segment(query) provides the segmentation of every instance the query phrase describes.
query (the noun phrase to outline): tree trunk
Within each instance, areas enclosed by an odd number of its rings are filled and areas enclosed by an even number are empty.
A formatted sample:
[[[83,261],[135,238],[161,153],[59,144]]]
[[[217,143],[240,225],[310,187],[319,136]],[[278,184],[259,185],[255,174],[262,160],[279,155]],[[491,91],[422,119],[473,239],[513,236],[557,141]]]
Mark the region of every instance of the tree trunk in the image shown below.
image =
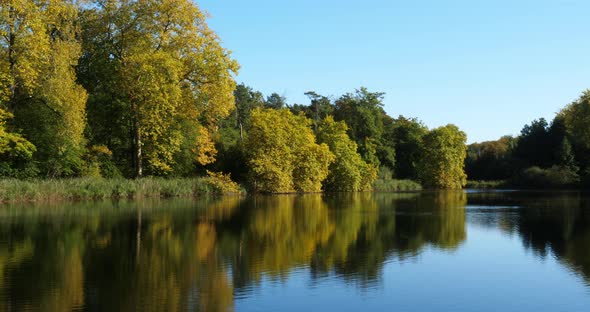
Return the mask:
[[[143,176],[142,159],[142,144],[141,135],[138,128],[137,130],[136,128],[136,135],[135,133],[136,141],[136,173],[136,178],[140,178]]]
[[[138,116],[135,116],[133,124],[134,132],[134,162],[135,178],[140,178],[143,176],[142,157],[142,139],[139,127]]]
[[[240,133],[240,141],[243,142],[243,127],[241,122],[239,123]]]

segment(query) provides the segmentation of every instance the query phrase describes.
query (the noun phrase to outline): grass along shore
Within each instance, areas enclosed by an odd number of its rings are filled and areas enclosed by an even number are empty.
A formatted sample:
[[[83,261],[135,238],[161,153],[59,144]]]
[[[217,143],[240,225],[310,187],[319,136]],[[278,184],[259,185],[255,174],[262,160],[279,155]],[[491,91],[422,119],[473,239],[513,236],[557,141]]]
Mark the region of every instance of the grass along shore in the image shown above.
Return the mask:
[[[214,175],[209,177],[191,178],[174,178],[170,179],[162,178],[123,179],[81,178],[50,180],[29,180],[7,179],[0,180],[0,202],[24,202],[31,201],[42,202],[66,200],[95,200],[115,198],[126,198],[167,197],[185,197],[209,194],[236,194],[244,192],[238,185],[226,176]]]
[[[377,179],[373,184],[373,191],[378,192],[398,192],[415,191],[419,191],[423,189],[421,185],[417,182],[410,180],[383,179]]]
[[[508,182],[503,180],[468,180],[466,185],[465,188],[468,189],[501,189],[508,188],[509,186]]]
[[[151,177],[139,179],[112,179],[98,178],[40,179],[21,180],[17,179],[0,179],[0,202],[42,202],[115,199],[132,199],[162,197],[192,197],[204,195],[245,194],[244,189],[224,175],[214,174],[208,177],[188,178],[159,178]],[[422,190],[421,185],[411,180],[387,180],[379,179],[375,181],[373,191],[380,192],[393,192],[416,191]]]

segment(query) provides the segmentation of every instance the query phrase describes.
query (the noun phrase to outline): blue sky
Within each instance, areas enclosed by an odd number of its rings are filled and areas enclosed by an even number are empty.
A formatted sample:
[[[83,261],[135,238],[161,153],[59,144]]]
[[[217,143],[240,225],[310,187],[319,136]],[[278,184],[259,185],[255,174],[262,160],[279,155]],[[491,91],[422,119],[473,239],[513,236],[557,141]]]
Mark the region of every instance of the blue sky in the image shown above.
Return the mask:
[[[309,103],[303,92],[313,90],[320,94],[335,97],[364,85],[371,91],[385,92],[385,110],[392,116],[402,115],[417,117],[431,128],[453,122],[467,133],[469,142],[492,140],[506,134],[518,134],[523,125],[539,117],[552,118],[559,109],[577,98],[584,89],[590,88],[590,1],[576,0],[551,1],[505,0],[396,1],[374,0],[355,1],[315,0],[282,1],[278,0],[196,0],[200,7],[211,15],[208,22],[242,66],[236,81],[243,82],[267,95],[276,92],[286,97],[289,103]]]

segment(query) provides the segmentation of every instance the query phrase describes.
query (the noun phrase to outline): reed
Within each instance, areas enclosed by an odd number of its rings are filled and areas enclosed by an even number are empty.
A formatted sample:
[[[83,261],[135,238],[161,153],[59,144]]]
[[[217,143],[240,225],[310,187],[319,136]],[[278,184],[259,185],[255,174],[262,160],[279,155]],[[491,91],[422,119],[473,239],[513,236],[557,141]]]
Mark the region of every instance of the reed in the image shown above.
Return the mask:
[[[208,194],[233,194],[244,192],[238,185],[230,180],[214,176],[198,178],[162,178],[122,179],[82,178],[47,180],[29,180],[7,179],[0,180],[0,202],[50,201],[67,200],[96,200],[112,198],[174,197],[184,197]]]

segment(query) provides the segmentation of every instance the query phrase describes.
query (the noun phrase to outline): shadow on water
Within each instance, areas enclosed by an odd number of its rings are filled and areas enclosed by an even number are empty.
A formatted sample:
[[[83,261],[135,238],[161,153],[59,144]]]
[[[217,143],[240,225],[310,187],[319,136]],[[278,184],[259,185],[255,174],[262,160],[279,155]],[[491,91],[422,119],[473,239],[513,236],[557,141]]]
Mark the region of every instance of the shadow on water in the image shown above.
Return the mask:
[[[312,281],[333,279],[367,289],[383,283],[383,266],[389,262],[413,260],[427,248],[452,253],[461,248],[467,239],[466,223],[473,222],[509,233],[518,233],[525,247],[533,250],[540,256],[554,255],[563,263],[588,279],[590,275],[590,209],[588,199],[577,193],[561,195],[513,193],[432,192],[400,194],[339,194],[288,196],[227,197],[215,199],[191,200],[187,199],[104,202],[93,202],[48,206],[0,206],[0,311],[42,310],[51,311],[83,310],[94,311],[175,311],[179,310],[224,311],[232,308],[237,297],[248,297],[267,280],[282,283],[295,274],[309,274]]]

